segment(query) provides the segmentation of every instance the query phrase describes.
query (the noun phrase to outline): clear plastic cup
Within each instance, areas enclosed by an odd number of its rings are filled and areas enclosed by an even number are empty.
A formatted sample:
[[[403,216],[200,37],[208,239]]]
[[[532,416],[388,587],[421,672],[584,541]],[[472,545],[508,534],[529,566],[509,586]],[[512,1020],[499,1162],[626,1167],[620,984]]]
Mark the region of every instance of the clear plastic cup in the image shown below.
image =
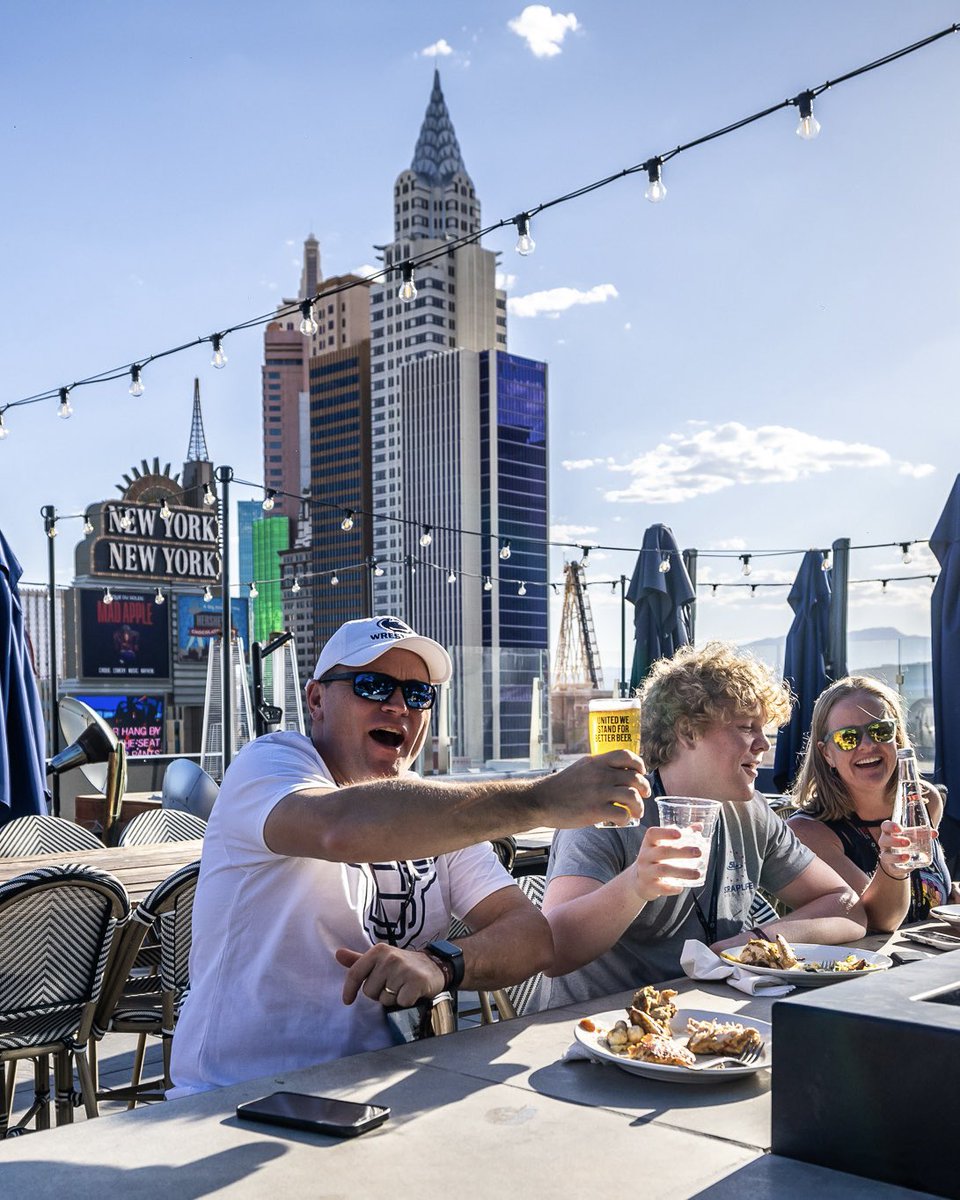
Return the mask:
[[[721,807],[718,802],[688,797],[660,797],[657,802],[661,827],[677,828],[682,836],[670,845],[678,847],[699,846],[702,856],[698,859],[689,858],[663,859],[663,865],[698,870],[696,879],[664,878],[664,881],[683,887],[701,887],[705,881],[710,858],[714,831]]]

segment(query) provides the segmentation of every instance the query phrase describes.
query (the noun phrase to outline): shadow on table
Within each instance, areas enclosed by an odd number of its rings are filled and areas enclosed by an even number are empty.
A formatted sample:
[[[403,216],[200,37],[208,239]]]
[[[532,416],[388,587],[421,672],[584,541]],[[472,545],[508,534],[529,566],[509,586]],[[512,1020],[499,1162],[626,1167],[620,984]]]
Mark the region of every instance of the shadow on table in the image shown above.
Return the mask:
[[[764,1155],[692,1196],[689,1200],[741,1200],[746,1195],[752,1200],[782,1200],[786,1197],[820,1194],[833,1200],[906,1200],[910,1198],[925,1197],[929,1194],[773,1155]]]
[[[196,1200],[254,1176],[259,1169],[286,1152],[282,1146],[259,1142],[230,1149],[174,1167],[153,1163],[130,1167],[74,1163],[40,1158],[5,1162],[2,1169],[5,1193],[38,1196],[65,1195],[137,1196],[137,1200],[167,1200],[174,1196],[179,1200]]]

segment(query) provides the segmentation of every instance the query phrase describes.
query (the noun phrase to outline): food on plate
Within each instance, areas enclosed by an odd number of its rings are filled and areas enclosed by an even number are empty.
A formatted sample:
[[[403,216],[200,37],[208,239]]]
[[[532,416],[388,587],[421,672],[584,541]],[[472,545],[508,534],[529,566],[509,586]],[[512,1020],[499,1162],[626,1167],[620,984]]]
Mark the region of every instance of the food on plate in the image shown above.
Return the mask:
[[[579,1025],[580,1028],[587,1032],[595,1032],[598,1028],[592,1019],[585,1017],[580,1020]]]
[[[879,969],[876,964],[870,963],[865,959],[854,954],[849,954],[843,958],[820,962],[805,962],[800,964],[798,969],[806,971],[852,972],[875,970]]]
[[[694,1066],[696,1062],[694,1054],[673,1038],[662,1035],[644,1034],[635,1048],[635,1053],[630,1056],[639,1060],[666,1065],[684,1067]]]
[[[796,967],[799,961],[793,949],[782,935],[777,935],[774,941],[757,938],[751,938],[741,950],[739,956],[739,963],[777,969],[790,969]]]
[[[687,1024],[687,1049],[694,1054],[706,1055],[719,1054],[739,1055],[748,1049],[762,1045],[762,1037],[757,1029],[734,1022],[723,1022],[716,1019],[708,1020],[700,1020],[689,1018]]]
[[[636,991],[627,1010],[632,1025],[639,1026],[644,1032],[671,1036],[671,1020],[677,1010],[673,1000],[678,993],[674,990],[668,989],[661,991],[652,986],[646,986]]]

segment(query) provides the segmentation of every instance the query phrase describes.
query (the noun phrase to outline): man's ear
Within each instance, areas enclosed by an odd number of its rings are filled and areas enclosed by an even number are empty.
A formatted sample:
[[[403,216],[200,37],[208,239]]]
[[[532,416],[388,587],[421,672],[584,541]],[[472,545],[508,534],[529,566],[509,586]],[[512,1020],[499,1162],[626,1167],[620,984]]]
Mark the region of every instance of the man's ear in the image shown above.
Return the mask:
[[[692,730],[685,720],[681,717],[677,722],[676,733],[676,738],[678,745],[687,750],[692,750],[696,743],[696,738]]]
[[[322,714],[323,702],[323,689],[319,681],[312,679],[305,685],[305,696],[309,717],[311,722]]]

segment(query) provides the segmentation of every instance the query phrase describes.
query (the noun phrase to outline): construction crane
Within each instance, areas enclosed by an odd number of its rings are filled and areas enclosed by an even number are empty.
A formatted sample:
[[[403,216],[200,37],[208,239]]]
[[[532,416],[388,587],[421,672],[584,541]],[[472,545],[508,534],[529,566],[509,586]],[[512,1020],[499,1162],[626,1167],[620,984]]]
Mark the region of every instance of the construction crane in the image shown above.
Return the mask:
[[[554,682],[556,687],[568,686],[582,688],[603,689],[603,683],[600,657],[585,579],[584,561],[573,561],[564,564],[565,586]]]

